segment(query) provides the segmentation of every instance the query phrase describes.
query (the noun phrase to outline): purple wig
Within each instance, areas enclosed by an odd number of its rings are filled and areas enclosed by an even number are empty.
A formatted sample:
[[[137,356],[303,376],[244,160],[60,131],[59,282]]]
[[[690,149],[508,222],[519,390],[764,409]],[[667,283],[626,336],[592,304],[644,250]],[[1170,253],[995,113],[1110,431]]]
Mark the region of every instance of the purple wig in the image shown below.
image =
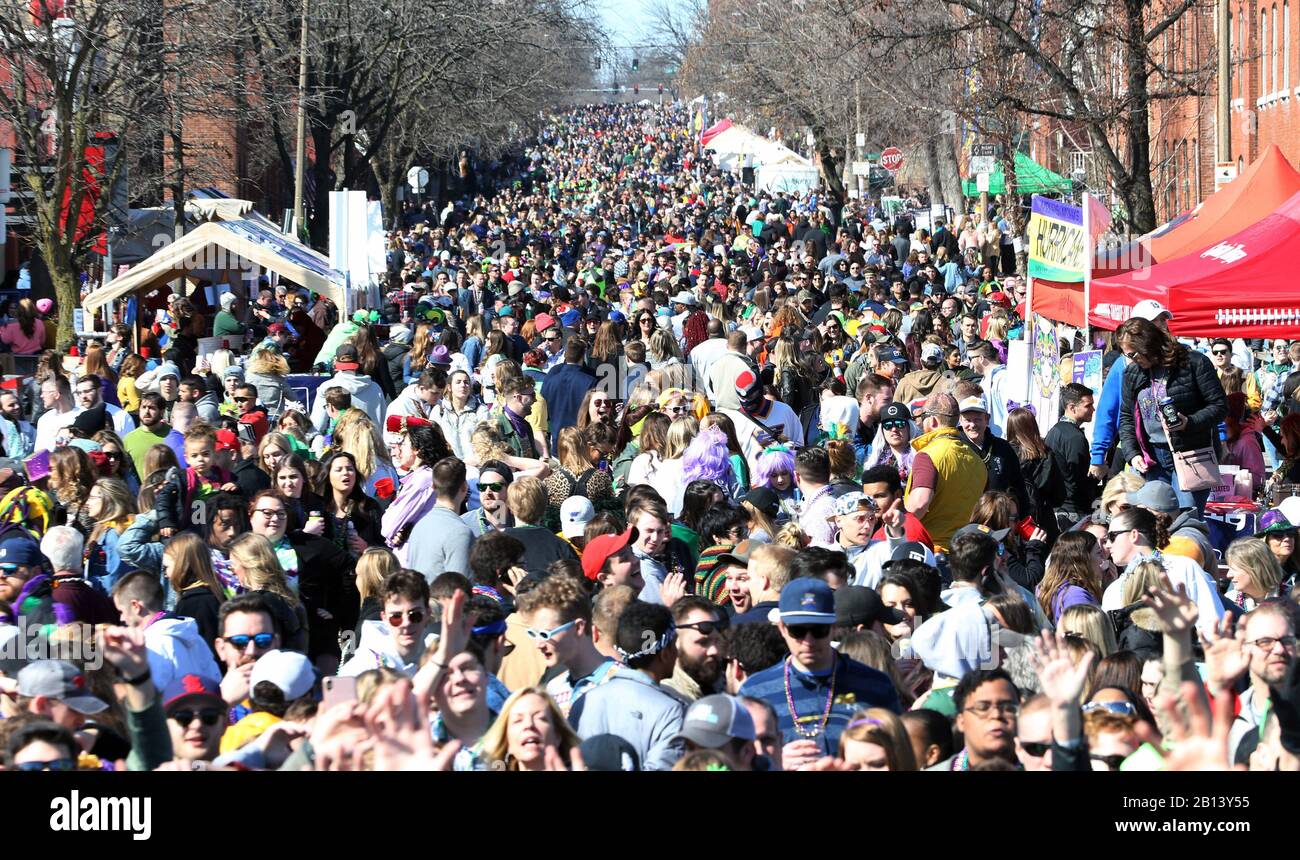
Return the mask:
[[[734,483],[735,479],[729,457],[728,442],[727,437],[723,431],[714,425],[698,433],[683,453],[683,486],[697,480],[711,481],[724,489]]]
[[[772,488],[772,480],[776,475],[784,472],[790,474],[793,478],[795,462],[794,454],[783,446],[771,446],[762,453],[757,459],[753,486]]]

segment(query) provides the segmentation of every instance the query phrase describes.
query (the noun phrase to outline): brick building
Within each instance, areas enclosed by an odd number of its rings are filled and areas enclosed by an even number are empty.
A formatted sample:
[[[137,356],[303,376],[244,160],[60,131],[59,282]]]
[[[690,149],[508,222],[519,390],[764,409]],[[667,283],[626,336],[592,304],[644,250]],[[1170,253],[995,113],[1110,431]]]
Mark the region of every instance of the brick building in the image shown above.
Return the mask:
[[[1197,5],[1159,46],[1160,53],[1187,68],[1207,68],[1205,95],[1158,103],[1152,112],[1154,180],[1158,217],[1162,222],[1195,206],[1215,190],[1214,171],[1216,161],[1234,161],[1239,171],[1258,157],[1271,144],[1276,144],[1292,164],[1300,164],[1300,64],[1293,47],[1298,35],[1289,0],[1258,0],[1252,3],[1230,2],[1231,84],[1231,151],[1221,158],[1217,152],[1217,38],[1213,4]]]

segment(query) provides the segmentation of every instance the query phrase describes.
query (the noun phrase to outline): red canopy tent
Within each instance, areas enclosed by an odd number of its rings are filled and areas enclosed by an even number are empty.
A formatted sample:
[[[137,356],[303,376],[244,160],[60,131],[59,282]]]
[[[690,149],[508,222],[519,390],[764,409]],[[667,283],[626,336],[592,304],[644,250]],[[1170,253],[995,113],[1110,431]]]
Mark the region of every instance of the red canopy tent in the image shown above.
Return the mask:
[[[1296,193],[1274,212],[1242,230],[1204,247],[1200,252],[1114,277],[1092,280],[1090,324],[1112,330],[1129,317],[1133,304],[1144,299],[1157,299],[1172,312],[1170,331],[1178,336],[1300,337],[1300,293],[1293,268],[1300,257],[1300,193]]]
[[[1093,286],[1102,278],[1111,279],[1125,272],[1137,271],[1162,262],[1168,262],[1198,251],[1229,237],[1275,212],[1300,190],[1300,173],[1293,168],[1276,145],[1271,145],[1240,176],[1209,197],[1197,208],[1181,215],[1112,254],[1098,253],[1093,266]],[[1051,319],[1078,326],[1083,326],[1083,283],[1061,283],[1036,279],[1034,283],[1033,310]],[[1097,294],[1093,289],[1093,325],[1113,330],[1123,319],[1097,322]],[[1139,295],[1132,299],[1155,298],[1167,304],[1165,298],[1155,295]]]

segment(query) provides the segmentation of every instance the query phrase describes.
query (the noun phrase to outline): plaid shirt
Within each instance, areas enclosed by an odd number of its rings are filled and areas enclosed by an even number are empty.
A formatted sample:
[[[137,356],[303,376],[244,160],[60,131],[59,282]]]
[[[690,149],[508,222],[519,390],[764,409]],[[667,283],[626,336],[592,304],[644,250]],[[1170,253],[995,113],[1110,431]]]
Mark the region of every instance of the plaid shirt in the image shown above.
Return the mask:
[[[403,289],[399,289],[389,293],[387,297],[389,302],[397,304],[401,312],[403,318],[407,318],[413,315],[414,309],[418,299],[418,293],[414,291],[410,291]]]

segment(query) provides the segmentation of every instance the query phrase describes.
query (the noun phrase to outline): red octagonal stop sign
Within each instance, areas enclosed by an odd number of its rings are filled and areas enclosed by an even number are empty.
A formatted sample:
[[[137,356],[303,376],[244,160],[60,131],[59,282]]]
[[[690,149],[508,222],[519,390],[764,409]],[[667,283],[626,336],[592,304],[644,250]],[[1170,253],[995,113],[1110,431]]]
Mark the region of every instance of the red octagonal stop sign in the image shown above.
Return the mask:
[[[888,147],[881,153],[880,160],[881,166],[890,171],[896,171],[900,169],[904,162],[904,156],[901,150],[896,147]]]

